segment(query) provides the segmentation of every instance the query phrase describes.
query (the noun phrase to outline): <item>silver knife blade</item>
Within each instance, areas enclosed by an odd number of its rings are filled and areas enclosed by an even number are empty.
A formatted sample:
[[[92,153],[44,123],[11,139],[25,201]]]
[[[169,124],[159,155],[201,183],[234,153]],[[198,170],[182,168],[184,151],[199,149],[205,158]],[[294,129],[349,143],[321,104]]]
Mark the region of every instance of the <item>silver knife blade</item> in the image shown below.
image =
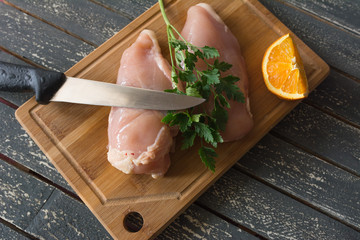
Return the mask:
[[[122,107],[133,108],[159,110],[180,110],[190,108],[203,103],[206,99],[159,91],[139,88],[124,86],[103,82],[71,77],[67,77],[66,81],[50,100],[50,101],[63,102],[68,102],[82,104],[86,104],[104,106]]]

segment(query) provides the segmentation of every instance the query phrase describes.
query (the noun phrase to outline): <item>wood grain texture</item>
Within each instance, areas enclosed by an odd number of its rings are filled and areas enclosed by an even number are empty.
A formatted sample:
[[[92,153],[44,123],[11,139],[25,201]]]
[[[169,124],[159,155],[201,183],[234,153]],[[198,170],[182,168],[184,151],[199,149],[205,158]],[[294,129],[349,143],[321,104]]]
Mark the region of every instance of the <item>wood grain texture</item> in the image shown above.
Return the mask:
[[[19,170],[3,161],[0,161],[0,205],[1,209],[0,213],[0,217],[4,220],[16,226],[21,229],[28,227],[31,222],[51,194],[54,189],[53,187]]]
[[[139,16],[140,15],[156,3],[157,3],[157,0],[145,0],[147,1],[139,0],[91,0],[93,1],[101,4],[113,10],[123,14],[131,19],[133,19]]]
[[[56,103],[45,106],[38,106],[33,100],[22,106],[17,112],[17,117],[67,180],[102,223],[114,238],[122,238],[133,239],[154,237],[182,211],[187,207],[209,186],[227,170],[269,130],[299,102],[282,101],[267,91],[262,79],[260,67],[263,53],[269,44],[289,30],[260,5],[255,1],[230,1],[210,2],[239,40],[250,74],[250,97],[256,125],[252,132],[241,141],[224,144],[218,147],[217,171],[212,175],[199,160],[195,149],[187,152],[177,150],[172,156],[172,166],[165,177],[155,181],[148,176],[129,176],[121,173],[110,166],[106,159],[107,130],[107,116],[109,108]],[[100,80],[115,81],[121,54],[137,37],[141,29],[148,28],[155,31],[164,54],[168,54],[165,27],[158,8],[152,8],[129,25],[91,54],[68,71],[67,75]],[[315,88],[325,77],[329,70],[327,65],[298,39],[294,36],[304,60],[309,79],[310,89]],[[169,18],[180,28],[184,23],[187,9],[196,2],[192,1],[174,1],[167,9]],[[127,232],[122,226],[124,216],[130,211],[140,212],[144,219],[144,227],[136,234]]]
[[[312,107],[305,104],[300,104],[273,129],[273,131],[287,139],[291,140],[328,160],[354,173],[358,176],[360,175],[360,143],[359,138],[360,134],[360,130],[334,118]]]
[[[360,22],[359,17],[360,1],[341,1],[337,0],[325,1],[317,0],[313,1],[299,0],[287,0],[286,2],[309,12],[317,16],[341,27],[348,30],[360,35]]]
[[[258,179],[260,179],[298,199],[309,204],[335,218],[344,222],[355,229],[360,230],[360,178],[319,159],[273,136],[268,134],[237,163],[242,169]]]
[[[233,169],[231,169],[225,174],[205,193],[200,197],[198,201],[211,208],[252,230],[261,236],[270,239],[315,239],[319,240],[360,239],[360,233],[349,227],[305,205]]]
[[[329,194],[320,195],[318,191],[323,190],[331,193],[337,186],[326,190],[323,186],[328,186],[329,182],[322,183],[313,178],[309,170],[313,170],[316,173],[322,175],[321,168],[313,164],[320,162],[326,165],[326,170],[330,170],[328,164],[316,158],[312,157],[307,158],[307,154],[302,151],[296,152],[292,146],[285,145],[290,150],[282,149],[273,152],[267,148],[274,146],[270,143],[262,142],[254,148],[255,153],[259,154],[268,151],[273,154],[271,159],[266,158],[266,154],[258,158],[265,158],[270,161],[263,164],[266,166],[257,166],[250,169],[247,173],[251,175],[250,170],[254,170],[258,177],[262,177],[261,181],[267,181],[266,184],[278,189],[282,186],[281,191],[292,196],[295,194],[291,191],[297,191],[303,198],[299,198],[302,202],[308,201],[306,197],[313,197],[310,201],[314,204],[318,198],[324,199]],[[280,211],[285,220],[279,220],[281,217],[273,219],[274,227],[270,227],[273,214],[271,206],[261,212],[264,206],[262,201],[258,204],[256,204],[258,198],[268,197],[266,190],[265,194],[261,192],[263,184],[254,191],[250,192],[256,196],[250,199],[251,204],[248,204],[249,198],[239,207],[230,196],[221,196],[219,201],[220,213],[216,207],[211,210],[218,215],[222,214],[224,207],[223,205],[232,204],[225,210],[228,212],[235,212],[236,218],[245,221],[244,225],[255,228],[259,225],[260,231],[264,231],[268,230],[270,235],[263,234],[271,239],[293,239],[294,232],[301,233],[301,227],[306,229],[306,225],[317,225],[316,217],[309,222],[307,218],[301,219],[301,216],[306,216],[307,211],[302,212],[299,217],[292,218],[293,222],[289,220],[288,215],[296,211],[288,206],[290,205],[285,204],[285,208]],[[333,114],[341,116],[358,125],[358,99],[357,83],[337,72],[332,71],[330,75],[309,97],[305,102],[324,110],[329,111],[334,111]],[[193,205],[175,220],[159,237],[162,239],[206,239],[210,238],[219,239],[225,239],[228,235],[236,236],[234,226],[217,218],[207,211],[205,211],[197,205]],[[299,13],[300,17],[296,19],[296,23],[292,23],[290,18],[289,20],[290,24],[300,24],[304,23],[298,8],[304,9],[308,13],[310,21],[304,21],[310,25],[305,28],[312,30],[308,34],[313,35],[318,34],[317,29],[313,30],[310,26],[315,15],[319,17],[321,22],[324,20],[331,22],[330,28],[335,28],[337,27],[346,29],[355,33],[353,25],[356,27],[356,22],[358,18],[349,17],[351,12],[357,13],[359,8],[358,1],[319,1],[287,0],[283,1],[275,0],[270,1],[264,0],[263,3],[278,1],[286,4],[278,4],[277,12],[284,11],[285,18],[288,12],[286,9],[287,4],[295,6],[294,11]],[[72,211],[76,211],[76,208],[57,208],[55,204],[51,206],[45,205],[54,212],[65,211],[60,216],[66,216],[66,218],[50,216],[53,222],[50,222],[51,228],[47,228],[48,232],[43,232],[46,227],[34,227],[34,232],[38,232],[46,236],[46,239],[56,239],[51,235],[54,231],[56,236],[60,236],[66,239],[73,237],[79,237],[85,232],[87,228],[93,231],[92,226],[83,221],[75,220],[80,226],[75,229],[80,229],[82,234],[76,235],[74,229],[69,225],[66,226],[65,222],[68,218],[72,218]],[[306,34],[300,37],[303,39],[310,39],[313,49],[322,49],[326,56],[333,55],[331,47],[337,47],[336,51],[341,54],[341,50],[345,52],[343,56],[339,57],[338,61],[331,61],[332,64],[336,69],[338,64],[342,67],[347,64],[351,64],[352,59],[345,56],[348,47],[342,46],[341,41],[344,37],[342,34],[333,34],[334,40],[330,46],[325,46],[323,41],[317,42],[318,38],[322,39],[322,34],[327,32],[320,29],[320,36],[308,36]],[[152,4],[156,2],[155,0],[148,1],[138,0],[98,0],[102,4],[110,6],[113,5],[113,11],[132,19],[136,17]],[[302,176],[309,173],[310,178],[302,178],[300,183],[309,187],[306,189],[299,189],[295,186],[296,182],[289,181],[293,177],[288,175],[295,172],[297,166],[292,169],[288,169],[289,165],[279,165],[280,170],[274,169],[275,174],[268,177],[271,173],[267,173],[261,170],[267,167],[270,169],[283,160],[287,163],[291,163],[296,164],[297,159],[290,159],[286,158],[290,153],[299,158],[301,166],[310,166],[304,173],[296,173],[295,176]],[[311,229],[297,239],[334,239],[338,237],[341,239],[359,239],[358,236],[345,235],[339,237],[339,234],[333,235],[334,231],[338,232],[339,225],[333,226],[331,221],[328,226],[333,228],[332,232],[324,230],[323,226],[313,235],[307,235],[307,232],[311,232]],[[335,204],[320,210],[324,211],[333,209],[333,213],[327,213],[327,215],[333,216],[337,215],[336,219],[343,217],[345,222],[347,218],[354,219],[358,216],[351,216],[347,211],[352,208],[352,204],[341,205],[341,196],[335,196],[334,199],[327,199],[327,201],[336,200]],[[0,225],[0,239],[26,239],[12,230],[1,224]],[[42,56],[41,60],[44,61],[46,66],[51,65],[54,58],[59,58],[59,52],[52,51]],[[26,99],[16,95],[0,95],[0,96],[18,105],[22,104]],[[13,129],[14,124],[2,124],[0,127],[0,134],[4,133],[11,134]],[[13,150],[22,153],[27,151],[26,144],[11,144]],[[21,48],[21,43],[12,48],[13,53],[18,52],[26,57],[29,55],[23,54],[25,50]],[[286,227],[281,226],[278,232],[272,233],[274,228],[282,224],[286,226],[287,235],[278,233]],[[268,206],[277,205],[275,211],[281,208],[282,202],[289,203],[286,199],[280,202],[274,201]],[[67,69],[71,65],[67,60],[59,63],[62,69]],[[255,163],[246,163],[246,166],[253,166],[257,163],[263,162],[264,159],[256,159]],[[344,209],[345,212],[344,217],[337,213],[338,209]],[[327,179],[336,179],[336,176],[332,176],[333,172],[329,172]],[[60,197],[61,200],[70,201],[76,200],[66,197]],[[37,216],[37,220],[47,216],[44,211],[42,215]],[[243,182],[236,182],[235,185],[243,184],[247,184],[247,179]],[[36,165],[42,166],[42,160],[38,163],[35,161],[31,161]],[[33,222],[34,225],[46,223],[44,221]],[[5,120],[5,122],[15,121],[13,117]],[[0,45],[4,44],[4,38],[0,37]],[[252,212],[247,211],[243,214],[244,209],[248,209],[253,208]],[[69,206],[73,203],[67,203],[58,205],[62,206],[66,205]],[[345,185],[345,191],[353,187]],[[257,216],[257,207],[260,207],[260,214]],[[15,136],[19,130],[18,125],[15,129]],[[278,146],[282,146],[277,140],[274,144]],[[63,232],[59,234],[57,227],[61,228]],[[0,147],[8,145],[1,142]],[[4,55],[0,52],[0,61]],[[4,15],[6,19],[14,19],[12,18]],[[215,194],[212,189],[207,192]],[[309,191],[308,196],[302,192]],[[38,45],[37,48],[41,49],[43,45]],[[13,31],[10,29],[4,29],[4,31]],[[65,32],[58,36],[64,35],[67,39]],[[6,115],[1,114],[1,120]],[[352,203],[357,204],[356,198]],[[342,179],[345,183],[349,179]],[[12,41],[11,37],[5,40]],[[269,136],[273,141],[273,135]],[[255,217],[251,219],[251,215],[255,215]],[[246,221],[249,218],[254,221]],[[201,204],[207,206],[206,202]],[[319,121],[318,124],[325,124]],[[351,3],[351,7],[346,6]],[[280,13],[279,17],[284,17]],[[56,15],[51,18],[56,19]],[[4,57],[8,60],[8,55]],[[335,60],[338,55],[334,55]],[[342,68],[346,72],[348,69]],[[321,135],[317,136],[321,140]],[[243,167],[241,171],[246,171]],[[322,190],[317,188],[322,186]],[[46,1],[47,4],[52,1]],[[50,28],[44,28],[48,31]],[[354,67],[350,65],[349,69]],[[336,171],[340,169],[335,167]],[[165,209],[170,206],[164,206]],[[348,203],[345,198],[344,202]],[[219,229],[224,227],[225,230]],[[38,238],[42,239],[39,234]],[[0,5],[0,13],[2,6]],[[4,16],[0,14],[0,18]],[[338,39],[338,43],[334,42]],[[356,65],[355,69],[359,69]],[[289,140],[295,144],[296,142]],[[235,188],[233,185],[229,187]],[[319,209],[315,206],[315,210]],[[289,208],[292,210],[287,212]],[[343,12],[344,8],[347,11]],[[71,54],[66,55],[71,57]],[[21,200],[23,195],[20,195]],[[295,208],[299,205],[294,205]],[[298,222],[302,223],[299,226]],[[228,239],[234,239],[233,237]]]
[[[329,76],[324,80],[322,84],[313,91],[305,101],[306,102],[325,110],[330,111],[339,116],[359,126],[360,126],[360,110],[359,106],[360,100],[360,83],[353,80],[335,71],[331,71]]]
[[[74,240],[93,239],[103,239],[101,240],[112,239],[99,222],[85,205],[73,199],[56,189],[54,191],[28,227],[26,229],[27,232],[41,239],[70,239]]]
[[[265,6],[299,37],[312,49],[330,65],[335,67],[360,79],[360,40],[359,36],[350,33],[334,27],[323,21],[320,21],[307,14],[305,14],[277,1],[273,1],[259,0]],[[353,8],[358,12],[357,8]],[[360,19],[358,17],[353,20]]]
[[[0,2],[0,15],[2,15],[0,25],[0,40],[1,46],[22,56],[40,65],[50,69],[61,71],[65,71],[68,69],[96,48],[94,47],[59,30],[54,28],[43,22]]]
[[[111,239],[108,234],[85,205],[57,190],[26,174],[5,163],[0,162],[0,172],[1,192],[0,196],[2,211],[2,218],[16,225],[21,229],[34,236],[41,239]],[[158,237],[158,239],[182,239],[185,237],[190,238],[194,235],[209,239],[224,239],[222,236],[234,237],[242,239],[256,239],[249,234],[202,209],[195,205],[185,212]],[[22,239],[23,236],[5,226],[0,224],[0,239]],[[44,199],[42,202],[36,199],[41,189],[37,184],[48,186],[47,194],[42,193],[40,196]]]
[[[0,239],[3,240],[30,240],[30,238],[26,237],[25,236],[21,234],[9,227],[1,223],[0,224]]]
[[[37,237],[44,239],[112,239],[95,218],[86,206],[60,192],[55,190],[54,192],[26,230],[29,233]],[[197,239],[237,239],[252,240],[257,239],[248,233],[243,231],[197,206],[193,205],[182,214],[156,238],[160,240],[171,239],[175,240],[180,239],[192,239],[195,235]]]
[[[190,239],[204,239],[208,240],[223,239],[221,240],[230,239],[253,240],[258,239],[258,238],[219,218],[209,212],[194,204],[193,204],[160,234],[155,240],[167,240]]]
[[[16,64],[19,64],[28,65],[28,64],[21,60],[1,50],[0,51],[0,61],[8,62]]]
[[[15,110],[3,104],[0,104],[0,113],[2,122],[0,129],[0,152],[20,164],[43,176],[53,182],[54,182],[70,191],[73,191],[69,185],[64,179],[58,172],[53,165],[29,136],[15,119]]]
[[[90,1],[84,0],[71,1],[71,0],[24,0],[7,0],[11,3],[22,9],[26,9],[28,11],[44,20],[53,24],[71,33],[97,45],[101,44],[116,33],[130,22],[130,20],[112,11],[106,9]]]

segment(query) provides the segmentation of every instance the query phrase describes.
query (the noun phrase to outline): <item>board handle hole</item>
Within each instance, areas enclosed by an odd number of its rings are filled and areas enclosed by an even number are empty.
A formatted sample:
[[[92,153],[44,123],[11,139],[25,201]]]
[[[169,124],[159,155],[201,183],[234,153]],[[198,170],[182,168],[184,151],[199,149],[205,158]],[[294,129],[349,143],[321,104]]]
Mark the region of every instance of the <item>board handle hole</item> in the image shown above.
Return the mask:
[[[126,230],[130,232],[136,232],[140,231],[143,226],[143,217],[137,212],[129,212],[124,218],[123,224]]]

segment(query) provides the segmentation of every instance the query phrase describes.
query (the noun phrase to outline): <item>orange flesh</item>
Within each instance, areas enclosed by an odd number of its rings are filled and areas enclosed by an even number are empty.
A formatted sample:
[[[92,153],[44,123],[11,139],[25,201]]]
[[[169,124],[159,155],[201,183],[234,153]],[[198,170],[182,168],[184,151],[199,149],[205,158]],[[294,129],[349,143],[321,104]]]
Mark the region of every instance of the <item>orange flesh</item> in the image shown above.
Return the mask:
[[[266,64],[264,76],[265,81],[267,81],[267,86],[271,85],[273,88],[272,92],[279,95],[286,94],[285,98],[291,98],[291,94],[302,94],[306,97],[308,90],[307,81],[305,73],[301,59],[299,54],[290,36],[288,36],[279,43],[277,43],[280,39],[276,41],[273,45],[271,45],[267,51],[271,51],[266,60],[265,56],[263,64]]]

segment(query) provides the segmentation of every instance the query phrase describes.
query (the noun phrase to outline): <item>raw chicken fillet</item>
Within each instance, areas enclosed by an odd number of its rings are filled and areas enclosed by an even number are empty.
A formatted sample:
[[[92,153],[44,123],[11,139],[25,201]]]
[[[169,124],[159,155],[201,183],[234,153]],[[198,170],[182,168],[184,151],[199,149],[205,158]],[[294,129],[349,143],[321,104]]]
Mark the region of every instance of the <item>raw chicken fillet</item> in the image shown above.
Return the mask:
[[[164,175],[170,166],[170,160],[169,153],[172,147],[177,131],[160,122],[165,113],[159,111],[112,107],[109,118],[108,136],[109,140],[108,159],[113,166],[127,174],[150,174],[155,178]],[[233,141],[243,137],[253,128],[253,120],[250,111],[248,92],[248,81],[245,64],[238,41],[225,24],[209,5],[203,3],[192,7],[188,11],[187,20],[183,29],[182,34],[188,42],[199,47],[208,46],[214,47],[219,50],[220,60],[234,65],[225,75],[231,74],[241,79],[237,84],[245,96],[245,104],[229,100],[231,107],[228,111],[229,118],[226,129],[222,134],[224,141]],[[118,74],[117,84],[163,91],[172,88],[171,73],[171,67],[163,57],[154,33],[148,30],[143,30],[135,42],[123,53]],[[198,63],[197,67],[201,69],[206,67]],[[211,104],[208,104],[208,111],[212,111]]]
[[[222,134],[224,141],[231,141],[240,139],[246,135],[253,127],[253,122],[252,115],[250,111],[250,106],[248,94],[248,80],[244,58],[242,57],[239,44],[236,38],[216,13],[208,4],[201,3],[189,8],[186,22],[181,34],[186,40],[196,46],[200,47],[207,46],[214,47],[219,51],[220,56],[219,60],[232,64],[232,68],[224,74],[227,75],[231,74],[240,78],[237,85],[245,95],[245,103],[241,103],[234,101],[229,101],[231,107],[228,111],[228,120],[226,129]],[[198,63],[197,68],[202,70],[206,66],[201,66]],[[208,109],[209,113],[212,109]]]
[[[160,121],[164,116],[163,112],[152,110],[147,110],[124,108],[112,107],[109,117],[108,136],[109,141],[108,150],[108,161],[116,168],[127,174],[151,174],[154,179],[165,174],[170,165],[170,160],[169,153],[173,144],[173,137],[178,133]],[[140,34],[135,43],[125,50],[122,56],[117,80],[117,84],[121,85],[158,90],[172,89],[171,72],[171,67],[163,57],[154,33],[149,30],[144,30]]]

